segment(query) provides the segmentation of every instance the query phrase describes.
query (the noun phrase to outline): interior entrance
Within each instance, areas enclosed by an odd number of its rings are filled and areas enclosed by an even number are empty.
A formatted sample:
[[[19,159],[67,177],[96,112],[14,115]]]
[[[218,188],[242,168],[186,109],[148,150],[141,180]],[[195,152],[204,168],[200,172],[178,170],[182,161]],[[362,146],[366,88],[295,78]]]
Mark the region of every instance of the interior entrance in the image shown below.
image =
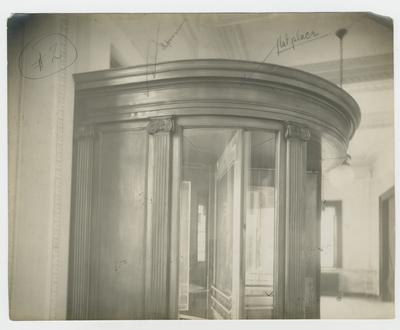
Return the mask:
[[[275,133],[264,131],[249,131],[241,129],[213,129],[183,129],[183,171],[180,198],[180,247],[179,292],[179,317],[184,319],[211,318],[235,319],[240,318],[272,318],[273,294],[273,268],[275,183]]]
[[[241,61],[209,60],[157,63],[157,74],[149,79],[146,66],[76,75],[73,183],[72,187],[68,313],[68,319],[132,319],[221,318],[226,319],[267,318],[286,319],[319,317],[319,239],[321,159],[330,154],[333,160],[324,168],[335,167],[360,121],[359,108],[351,97],[333,85],[304,72],[274,65]]]

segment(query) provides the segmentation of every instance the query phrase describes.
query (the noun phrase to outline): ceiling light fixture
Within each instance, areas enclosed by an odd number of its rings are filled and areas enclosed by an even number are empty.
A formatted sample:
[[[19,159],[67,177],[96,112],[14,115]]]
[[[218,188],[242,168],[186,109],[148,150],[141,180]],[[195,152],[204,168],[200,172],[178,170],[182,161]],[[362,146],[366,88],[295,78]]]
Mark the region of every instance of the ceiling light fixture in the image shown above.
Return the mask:
[[[351,156],[347,154],[346,157],[342,163],[337,167],[331,170],[328,175],[329,181],[334,187],[339,188],[343,187],[353,182],[354,178],[354,172],[350,164]]]
[[[350,164],[351,156],[347,154],[343,161],[338,167],[334,168],[329,172],[328,177],[329,181],[335,188],[340,188],[345,186],[354,181],[354,172]],[[341,89],[343,85],[343,39],[349,30],[342,28],[336,31],[336,35],[339,39],[340,45],[340,62],[339,67],[340,71],[339,82]]]
[[[336,31],[336,35],[339,39],[340,43],[340,78],[339,83],[340,81],[340,86],[342,89],[343,81],[343,39],[346,34],[347,34],[348,30],[344,28],[343,28]]]

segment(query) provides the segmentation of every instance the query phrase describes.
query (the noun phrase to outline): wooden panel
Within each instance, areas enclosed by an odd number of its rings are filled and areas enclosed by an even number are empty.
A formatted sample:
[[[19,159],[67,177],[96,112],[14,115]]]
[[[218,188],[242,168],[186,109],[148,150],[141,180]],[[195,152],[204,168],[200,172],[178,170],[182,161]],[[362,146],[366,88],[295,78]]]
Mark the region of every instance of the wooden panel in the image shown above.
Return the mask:
[[[304,300],[305,318],[310,319],[319,319],[319,291],[320,263],[319,241],[320,229],[319,223],[320,221],[320,190],[319,186],[320,180],[320,173],[307,173],[306,178],[306,205],[305,228],[306,237],[305,240],[305,252],[304,256],[305,268],[305,283]]]
[[[100,167],[98,171],[99,188],[97,221],[98,231],[98,273],[92,275],[97,277],[97,319],[139,319],[144,318],[144,288],[145,218],[147,147],[147,133],[143,131],[126,129],[104,132],[101,136],[100,149],[98,163]]]

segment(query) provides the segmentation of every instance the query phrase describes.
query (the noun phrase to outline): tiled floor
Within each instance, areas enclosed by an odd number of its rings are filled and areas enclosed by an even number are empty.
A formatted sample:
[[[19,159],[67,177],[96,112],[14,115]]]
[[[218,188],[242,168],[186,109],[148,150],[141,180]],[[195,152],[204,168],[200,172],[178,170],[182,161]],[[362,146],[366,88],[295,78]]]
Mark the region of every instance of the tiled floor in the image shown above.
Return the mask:
[[[389,319],[394,317],[394,303],[383,302],[376,299],[368,298],[345,297],[338,299],[335,297],[329,297],[323,296],[321,299],[320,309],[321,313],[321,319]]]

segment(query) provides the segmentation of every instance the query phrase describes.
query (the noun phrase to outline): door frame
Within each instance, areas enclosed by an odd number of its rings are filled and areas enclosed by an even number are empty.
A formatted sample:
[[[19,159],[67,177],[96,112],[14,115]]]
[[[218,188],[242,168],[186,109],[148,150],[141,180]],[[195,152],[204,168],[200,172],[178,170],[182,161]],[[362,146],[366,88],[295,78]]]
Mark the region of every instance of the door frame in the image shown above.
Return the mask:
[[[222,128],[237,129],[242,131],[240,151],[242,162],[246,157],[246,141],[248,138],[245,134],[247,130],[262,130],[276,133],[276,175],[275,208],[279,205],[280,208],[284,208],[284,193],[285,171],[283,170],[285,165],[286,141],[284,137],[285,123],[268,119],[259,119],[218,115],[217,116],[203,115],[194,115],[192,116],[180,116],[174,117],[175,127],[172,167],[173,178],[172,201],[172,210],[178,209],[179,201],[179,184],[182,162],[182,137],[184,129],[198,128]],[[172,320],[177,318],[177,308],[173,306],[177,302],[178,290],[177,290],[179,278],[177,278],[179,265],[175,263],[170,272],[170,284],[174,289],[170,291],[170,314],[169,316]],[[243,248],[240,254],[240,265],[241,271],[237,274],[240,284],[239,293],[242,297],[239,302],[236,318],[240,318],[244,316],[244,288],[245,282],[243,262],[244,260],[245,252]],[[213,270],[213,256],[214,248],[212,240],[214,232],[213,221],[208,223],[207,235],[208,237],[207,241],[212,245],[207,247],[207,273]],[[284,259],[281,255],[284,253],[284,249],[279,253],[275,247],[274,252],[274,269],[274,275],[284,276]],[[245,207],[245,201],[242,197],[241,206],[241,229],[240,234],[242,247],[244,247],[244,235],[245,235],[243,223],[244,219],[243,211]],[[285,213],[276,209],[275,220],[275,225],[285,223]],[[274,296],[284,296],[284,291],[280,292],[283,288],[281,284],[277,287],[277,281],[274,280]],[[246,164],[242,163],[241,170],[241,190],[246,183],[245,168]],[[175,229],[171,231],[171,242],[179,242],[179,231]],[[208,274],[208,296],[211,294],[212,274]],[[179,212],[173,211],[173,219],[172,223],[179,223]],[[282,236],[284,230],[275,231],[275,242],[279,241],[278,237]],[[171,265],[175,259],[177,247],[175,245],[171,254]],[[279,301],[274,299],[274,308],[281,310],[282,306],[275,306]],[[282,242],[274,246],[282,248]],[[207,303],[211,302],[207,297]]]
[[[379,295],[381,300],[387,301],[391,301],[390,295],[387,291],[386,285],[385,281],[387,277],[387,272],[389,271],[387,263],[385,261],[385,255],[387,255],[389,247],[383,243],[388,242],[389,235],[388,234],[389,227],[388,220],[388,214],[385,203],[391,198],[395,198],[395,189],[393,185],[392,187],[387,190],[379,196]],[[394,299],[395,291],[392,294]]]
[[[228,175],[229,170],[233,169],[232,205],[233,209],[231,223],[232,221],[232,253],[231,260],[232,264],[231,285],[231,294],[228,296],[216,287],[216,248],[213,249],[213,259],[212,288],[212,292],[218,292],[217,296],[211,295],[211,299],[224,310],[223,302],[218,301],[218,296],[224,296],[224,300],[230,301],[229,315],[231,319],[239,319],[242,317],[243,305],[243,294],[242,267],[241,263],[243,258],[243,164],[243,129],[237,129],[234,135],[225,147],[226,148],[217,162],[215,177],[215,188],[214,192],[215,204],[213,241],[217,242],[216,232],[216,222],[218,210],[218,182],[224,175]]]

